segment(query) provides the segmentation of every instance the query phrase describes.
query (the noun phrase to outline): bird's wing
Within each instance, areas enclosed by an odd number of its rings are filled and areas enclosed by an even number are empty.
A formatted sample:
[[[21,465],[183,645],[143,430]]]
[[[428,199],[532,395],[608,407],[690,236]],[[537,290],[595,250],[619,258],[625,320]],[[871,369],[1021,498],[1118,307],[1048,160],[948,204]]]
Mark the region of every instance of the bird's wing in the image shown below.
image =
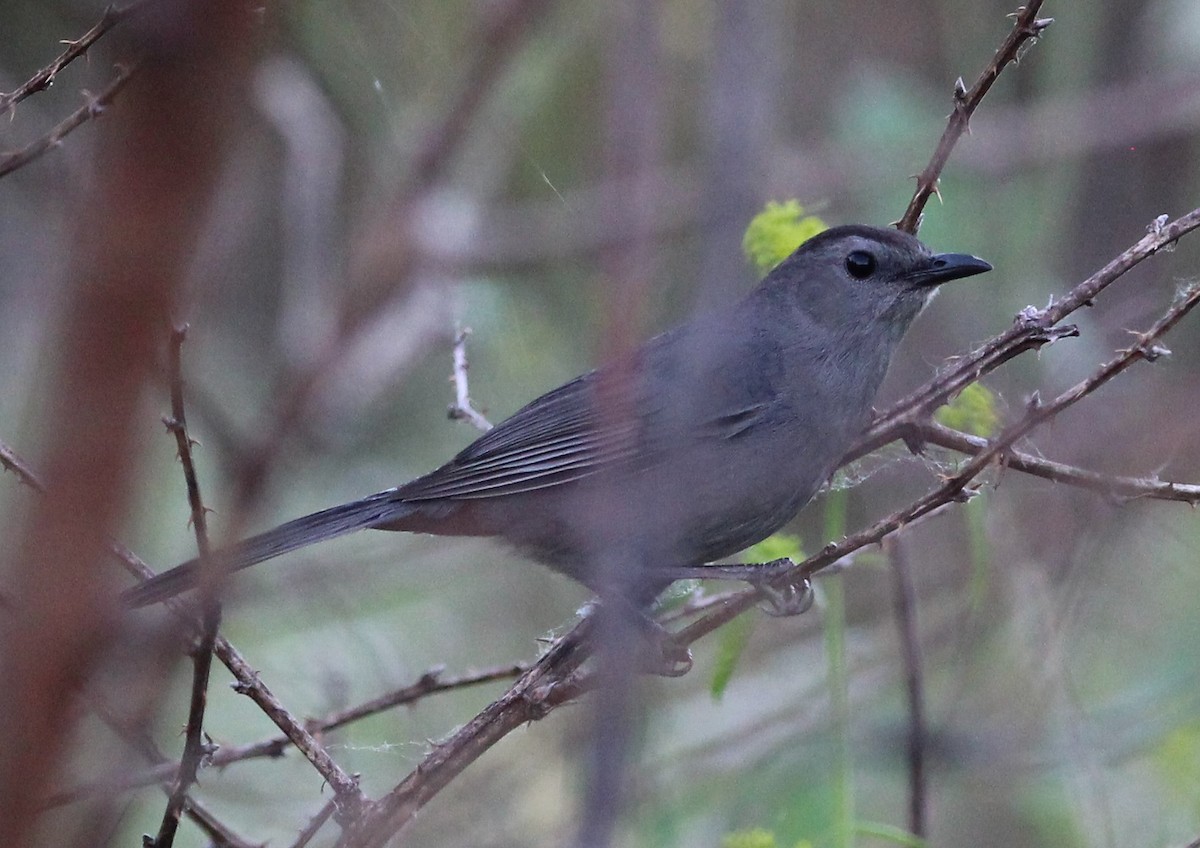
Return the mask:
[[[488,498],[546,488],[576,481],[609,467],[632,460],[649,461],[651,450],[641,435],[638,420],[646,421],[644,402],[641,416],[606,415],[596,402],[598,374],[594,372],[578,378],[538,398],[471,444],[444,466],[401,487],[397,494],[405,501]]]
[[[653,340],[621,368],[588,373],[538,398],[471,444],[444,466],[399,488],[396,496],[405,501],[490,498],[563,485],[611,468],[643,469],[654,466],[670,454],[697,448],[696,441],[735,439],[770,419],[779,402],[774,388],[761,367],[748,374],[733,366],[740,358],[718,355],[698,356],[678,339],[686,327]],[[708,353],[722,349],[718,339],[696,333],[694,339],[709,345]],[[769,366],[774,352],[755,349],[752,360]]]

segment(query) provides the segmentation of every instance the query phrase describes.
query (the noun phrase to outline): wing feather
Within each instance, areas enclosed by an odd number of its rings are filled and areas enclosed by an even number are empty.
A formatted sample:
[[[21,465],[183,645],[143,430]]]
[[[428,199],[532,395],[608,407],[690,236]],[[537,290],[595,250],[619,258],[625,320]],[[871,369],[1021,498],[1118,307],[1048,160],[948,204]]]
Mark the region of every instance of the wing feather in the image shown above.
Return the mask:
[[[401,487],[398,495],[406,501],[488,498],[551,487],[580,480],[616,463],[634,460],[645,453],[639,425],[632,421],[611,421],[599,414],[594,401],[597,376],[593,371],[535,400],[477,440],[442,467]]]

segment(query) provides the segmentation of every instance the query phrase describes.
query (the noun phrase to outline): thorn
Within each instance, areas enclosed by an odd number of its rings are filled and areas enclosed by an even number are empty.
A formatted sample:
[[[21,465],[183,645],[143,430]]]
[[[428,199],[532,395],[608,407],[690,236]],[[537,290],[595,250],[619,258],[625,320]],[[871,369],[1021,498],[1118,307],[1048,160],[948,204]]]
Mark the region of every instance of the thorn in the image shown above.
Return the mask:
[[[421,676],[418,681],[418,686],[423,687],[430,687],[437,684],[446,667],[440,664],[426,670]]]

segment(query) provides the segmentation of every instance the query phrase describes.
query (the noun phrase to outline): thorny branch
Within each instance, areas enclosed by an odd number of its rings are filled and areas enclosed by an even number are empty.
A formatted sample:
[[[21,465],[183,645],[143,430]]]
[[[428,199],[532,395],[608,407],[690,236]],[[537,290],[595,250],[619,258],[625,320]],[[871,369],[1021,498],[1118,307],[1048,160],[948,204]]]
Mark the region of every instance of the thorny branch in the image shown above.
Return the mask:
[[[144,727],[139,723],[108,709],[107,705],[93,697],[87,699],[89,708],[120,738],[149,762],[164,764],[170,769],[157,783],[169,797],[172,793],[177,764],[171,762],[160,750]],[[236,833],[232,828],[221,821],[204,804],[192,797],[186,797],[183,811],[210,839],[216,848],[257,848],[253,843]]]
[[[118,66],[116,77],[101,93],[93,97],[85,92],[86,103],[43,136],[35,140],[19,150],[0,155],[0,179],[35,160],[50,150],[57,147],[65,136],[89,120],[99,116],[128,82],[136,71],[136,64],[127,66]]]
[[[289,712],[235,647],[221,635],[214,642],[214,653],[235,678],[234,690],[248,696],[287,737],[318,771],[334,791],[341,806],[346,809],[355,809],[365,802],[356,778],[342,770],[303,722]],[[118,542],[110,540],[107,545],[110,552],[132,575],[147,580],[155,572],[133,552]],[[10,448],[0,442],[0,463],[18,475],[19,479],[39,491],[43,490],[38,478]],[[192,627],[198,627],[191,606],[174,599],[166,602],[166,607]]]
[[[65,41],[66,49],[49,64],[37,72],[24,83],[10,93],[0,93],[0,118],[11,110],[20,102],[34,94],[50,88],[58,74],[73,61],[83,55],[106,33],[122,21],[133,16],[155,0],[136,0],[123,6],[109,5],[104,11],[100,20],[78,39]]]
[[[410,705],[428,696],[518,677],[530,669],[529,663],[513,663],[445,678],[439,668],[427,671],[415,682],[353,707],[305,723],[306,729],[316,737],[365,718],[399,706]],[[101,794],[127,791],[175,778],[180,768],[177,763],[163,762],[138,774],[78,787],[58,793],[47,802],[48,807],[58,806]],[[282,757],[293,744],[287,735],[282,735],[243,745],[218,747],[205,762],[210,768],[221,768],[250,759]]]
[[[961,77],[955,84],[954,105],[948,122],[928,165],[917,178],[917,188],[904,214],[896,225],[903,232],[915,234],[919,226],[921,214],[929,198],[938,192],[938,180],[959,138],[968,130],[971,116],[1005,67],[1016,60],[1023,45],[1030,40],[1036,40],[1053,22],[1052,18],[1036,18],[1043,0],[1033,0],[1016,10],[1014,27],[970,90],[966,89]]]
[[[1155,477],[1139,478],[1104,474],[1035,456],[1016,450],[1009,450],[1003,460],[1006,467],[1044,479],[1071,485],[1101,494],[1114,500],[1152,499],[1178,501],[1194,506],[1200,505],[1200,485],[1159,480]],[[919,440],[971,455],[977,454],[988,447],[987,439],[952,429],[930,419],[916,426],[915,434]]]
[[[211,753],[211,745],[205,742],[203,726],[214,647],[221,620],[221,607],[209,585],[202,585],[201,599],[202,619],[200,638],[192,653],[193,680],[183,755],[157,835],[152,841],[146,840],[146,848],[171,848],[187,798],[188,789],[194,783],[205,758]],[[170,339],[168,364],[171,404],[171,417],[163,421],[176,440],[178,456],[183,470],[191,514],[191,519],[203,572],[209,572],[211,552],[207,527],[207,519],[191,450],[192,442],[187,429],[183,389],[181,356],[187,330],[186,324],[173,328]]]

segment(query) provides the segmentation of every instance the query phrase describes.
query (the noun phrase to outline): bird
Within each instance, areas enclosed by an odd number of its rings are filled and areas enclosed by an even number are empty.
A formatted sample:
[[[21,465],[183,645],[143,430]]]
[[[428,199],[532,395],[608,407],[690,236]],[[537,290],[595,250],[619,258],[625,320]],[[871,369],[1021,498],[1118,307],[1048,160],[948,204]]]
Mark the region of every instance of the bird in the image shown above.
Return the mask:
[[[647,341],[643,346],[534,399],[434,470],[405,484],[289,521],[213,554],[222,574],[233,572],[334,537],[369,528],[439,535],[494,537],[600,593],[615,593],[644,606],[677,577],[703,574],[704,565],[731,556],[781,529],[816,494],[871,419],[874,399],[902,337],[942,283],[991,271],[992,265],[970,254],[934,253],[915,237],[895,229],[855,224],[832,227],[805,241],[740,301],[702,314]],[[194,558],[125,591],[126,605],[139,607],[165,600],[197,586],[201,568]]]

